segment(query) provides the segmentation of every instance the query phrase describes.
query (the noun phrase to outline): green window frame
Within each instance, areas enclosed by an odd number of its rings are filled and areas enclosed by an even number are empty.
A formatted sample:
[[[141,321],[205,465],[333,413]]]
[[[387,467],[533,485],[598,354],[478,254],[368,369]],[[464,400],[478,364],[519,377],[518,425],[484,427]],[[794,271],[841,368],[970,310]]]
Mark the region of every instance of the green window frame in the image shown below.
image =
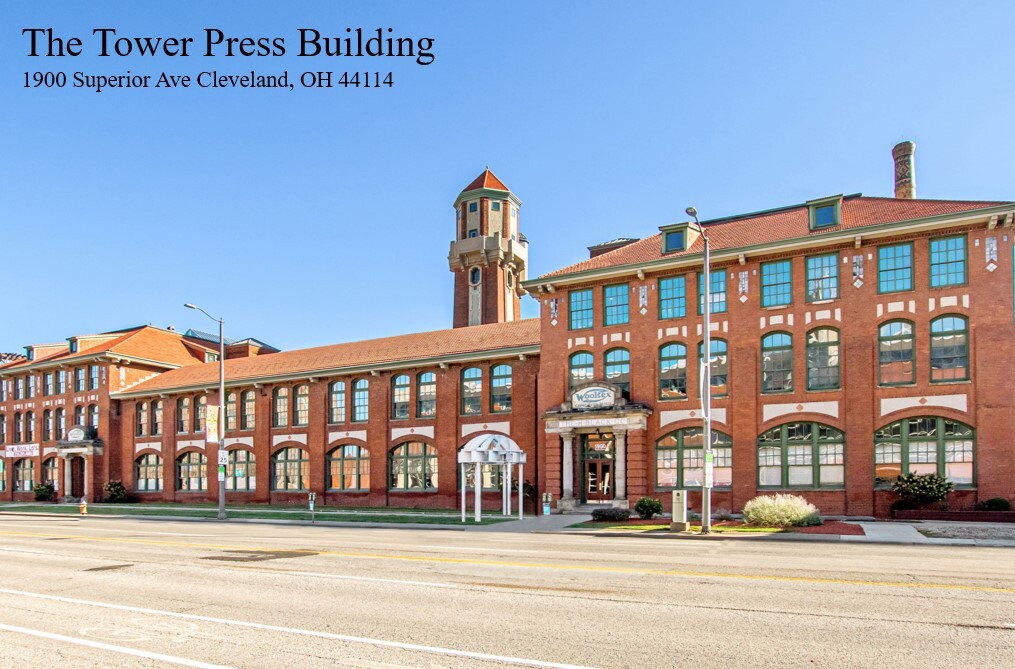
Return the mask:
[[[58,407],[54,413],[54,440],[59,440],[64,439],[66,427],[66,414],[64,408]]]
[[[580,351],[573,354],[569,357],[569,365],[568,369],[569,383],[569,388],[574,388],[581,384],[592,380],[594,376],[594,357],[592,353],[585,351]]]
[[[272,427],[284,427],[288,426],[288,407],[289,389],[286,387],[278,387],[273,390],[273,404]]]
[[[727,277],[724,269],[710,271],[711,280],[710,285],[710,313],[725,313],[727,310]],[[704,288],[703,273],[697,272],[698,298],[698,315],[704,314]]]
[[[681,276],[662,278],[658,280],[659,310],[659,319],[666,319],[686,317],[686,276]]]
[[[294,387],[293,398],[293,426],[306,426],[309,422],[309,387],[306,383]]]
[[[787,332],[772,332],[761,338],[761,393],[774,393],[791,392],[793,388],[793,348],[792,335]]]
[[[761,434],[758,439],[758,489],[843,488],[845,484],[845,434],[832,426],[814,422],[799,422],[779,425]]]
[[[67,389],[67,374],[66,370],[59,370],[56,374],[56,390],[55,394],[65,394]]]
[[[432,372],[424,372],[417,375],[417,418],[434,418],[436,415],[437,403],[436,405],[437,389],[436,375]]]
[[[490,411],[493,413],[509,413],[512,409],[512,389],[513,383],[511,366],[502,364],[492,368],[491,373],[491,384]]]
[[[930,343],[930,366],[932,383],[943,383],[969,380],[969,351],[968,320],[963,316],[955,314],[947,314],[934,319],[930,323],[931,338]]]
[[[236,431],[237,427],[237,408],[238,398],[236,392],[231,392],[226,395],[225,426],[226,431]]]
[[[931,239],[929,244],[930,254],[930,286],[934,288],[952,286],[965,285],[967,281],[967,239],[965,235],[958,235],[943,238]]]
[[[351,492],[361,492],[370,490],[370,461],[368,449],[355,444],[342,444],[332,449],[327,456],[327,475],[326,486],[328,490]]]
[[[353,422],[365,422],[369,420],[369,384],[367,379],[358,379],[352,384],[353,392]]]
[[[569,330],[585,329],[593,327],[593,293],[592,289],[570,291],[568,298],[569,318]]]
[[[18,412],[14,413],[13,426],[13,443],[18,444],[23,442],[24,426],[24,418],[22,413]]]
[[[710,348],[711,376],[710,380],[711,394],[713,398],[724,397],[728,395],[729,366],[728,343],[722,339],[710,339]],[[703,361],[703,342],[698,343],[698,360]]]
[[[47,442],[52,440],[53,428],[53,414],[51,410],[47,409],[43,411],[42,426],[42,441]]]
[[[875,488],[889,487],[896,478],[904,473],[923,474],[936,474],[954,483],[957,488],[971,488],[976,486],[976,431],[968,424],[938,416],[923,416],[903,419],[889,424],[874,432]]]
[[[51,396],[53,392],[54,375],[52,372],[48,372],[43,375],[42,391],[43,389],[43,396]]]
[[[202,453],[194,452],[188,452],[178,457],[176,461],[175,476],[176,492],[199,492],[207,490],[207,462],[205,457]]]
[[[629,291],[627,283],[604,286],[603,291],[604,325],[609,326],[621,325],[629,323]]]
[[[913,243],[904,243],[894,245],[882,246],[878,248],[878,294],[907,291],[913,289]]]
[[[460,386],[461,390],[461,396],[460,411],[461,415],[478,415],[482,413],[482,370],[475,367],[463,369],[461,376]]]
[[[82,405],[76,405],[74,409],[74,425],[84,426],[86,422],[85,419],[85,407]],[[189,402],[187,406],[189,411]]]
[[[392,378],[391,383],[391,420],[403,420],[410,418],[410,406],[411,384],[410,376],[406,374],[400,374]]]
[[[98,389],[99,385],[99,365],[90,365],[88,369],[89,376],[88,379],[88,390],[94,390]]]
[[[659,400],[687,400],[687,354],[686,345],[675,342],[661,346],[659,350]]]
[[[74,392],[81,392],[85,390],[86,369],[83,367],[79,367],[74,369]]]
[[[0,492],[6,492],[7,487],[6,466],[5,460],[0,459]]]
[[[163,490],[163,465],[161,456],[150,453],[139,456],[134,462],[134,476],[135,490],[138,492],[158,492]]]
[[[24,458],[16,461],[14,465],[14,471],[13,492],[29,492],[33,491],[35,486],[34,467],[34,461],[29,458]]]
[[[884,323],[879,326],[878,344],[879,348],[878,361],[878,378],[880,386],[906,385],[915,383],[916,364],[915,353],[915,327],[912,322],[904,320],[895,320]]]
[[[815,328],[807,333],[806,346],[807,376],[807,390],[813,391],[820,390],[836,390],[841,387],[839,331],[833,328]]]
[[[256,457],[253,451],[242,448],[233,448],[228,451],[225,486],[227,491],[254,491],[256,487]]]
[[[154,400],[151,402],[150,425],[150,436],[161,436],[163,428],[163,404],[162,400]],[[62,411],[60,415],[57,420],[62,421]],[[62,435],[62,425],[59,429]]]
[[[195,398],[194,405],[194,416],[193,432],[198,433],[204,433],[206,426],[207,397],[202,395]]]
[[[254,390],[246,390],[241,393],[240,420],[240,430],[251,430],[255,429],[256,423],[256,396]]]
[[[58,487],[59,477],[59,467],[57,458],[55,456],[47,459],[43,462],[42,471],[42,483],[47,484],[54,487]]]
[[[346,386],[344,381],[334,381],[329,386],[329,423],[338,424],[345,422]]]
[[[806,297],[806,302],[818,302],[838,299],[840,295],[839,290],[839,257],[837,253],[806,257],[806,272],[807,276]]]
[[[656,442],[655,465],[655,490],[690,489],[700,489],[703,484],[705,457],[703,428],[691,427],[677,430],[665,435]],[[712,435],[713,471],[713,488],[727,489],[732,486],[733,462],[732,458],[733,448],[732,438],[727,434],[713,430]]]
[[[98,430],[99,420],[99,408],[97,404],[90,404],[87,408],[87,426],[92,428],[94,430]]]
[[[790,260],[781,260],[761,264],[761,303],[763,307],[785,306],[792,303],[792,266]]]
[[[6,426],[7,426],[5,414],[0,414],[0,444],[6,443]]]
[[[135,436],[147,436],[148,420],[148,405],[145,401],[136,402],[135,409]]]
[[[272,462],[271,491],[306,491],[309,487],[309,459],[306,450],[298,447],[284,447],[275,452],[272,456]]]
[[[389,490],[397,492],[413,491],[418,492],[436,492],[438,483],[438,461],[436,447],[422,442],[404,442],[391,449],[388,454],[389,466]]]
[[[630,354],[628,350],[623,348],[615,348],[606,352],[605,357],[605,375],[607,382],[618,386],[621,390],[624,397],[629,399],[630,393],[631,373]]]
[[[35,416],[33,411],[29,411],[25,413],[24,426],[25,442],[28,443],[34,442],[35,432]]]

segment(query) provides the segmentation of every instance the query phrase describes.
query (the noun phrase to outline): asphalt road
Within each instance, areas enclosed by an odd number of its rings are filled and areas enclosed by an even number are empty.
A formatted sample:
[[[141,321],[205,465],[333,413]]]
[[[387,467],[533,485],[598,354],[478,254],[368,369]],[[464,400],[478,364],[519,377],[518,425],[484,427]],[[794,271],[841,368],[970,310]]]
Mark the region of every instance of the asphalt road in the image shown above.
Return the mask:
[[[690,541],[424,530],[352,529],[106,519],[71,519],[0,516],[0,666],[95,667],[484,667],[489,666],[580,667],[1015,667],[1015,549],[741,541]]]

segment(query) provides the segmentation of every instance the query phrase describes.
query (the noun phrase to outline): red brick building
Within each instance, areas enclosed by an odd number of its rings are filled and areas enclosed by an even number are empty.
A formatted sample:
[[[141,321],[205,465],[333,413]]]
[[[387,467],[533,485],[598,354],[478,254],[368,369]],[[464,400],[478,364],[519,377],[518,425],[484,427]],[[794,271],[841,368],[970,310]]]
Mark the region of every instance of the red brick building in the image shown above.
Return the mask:
[[[591,247],[588,259],[528,281],[528,243],[519,228],[520,200],[487,169],[455,200],[456,222],[448,260],[454,276],[454,328],[280,353],[252,339],[230,344],[226,358],[225,443],[206,440],[208,407],[219,404],[215,337],[144,328],[28,348],[28,358],[0,365],[0,434],[4,448],[1,499],[30,499],[30,482],[57,481],[62,496],[96,495],[102,483],[117,478],[148,500],[211,501],[219,495],[214,471],[220,448],[227,452],[226,494],[230,502],[303,502],[310,491],[327,505],[454,507],[458,504],[457,450],[477,434],[509,435],[528,454],[528,478],[565,508],[587,503],[619,504],[650,494],[668,501],[671,488],[699,489],[703,470],[699,366],[702,331],[700,300],[703,239],[688,223],[668,224],[646,239],[621,238]],[[1008,378],[1015,349],[1014,203],[915,199],[911,144],[898,147],[896,198],[835,195],[792,206],[701,223],[712,244],[712,419],[715,472],[714,507],[739,510],[750,497],[769,491],[794,491],[814,501],[825,514],[887,514],[890,479],[905,471],[941,473],[956,482],[953,507],[968,507],[989,497],[1015,497],[1015,401]],[[541,303],[539,319],[519,320],[521,298],[527,291]],[[492,467],[483,473],[483,486],[496,506],[498,472]],[[86,428],[68,440],[67,425]],[[83,391],[72,388],[83,368]],[[57,408],[66,423],[57,435]]]

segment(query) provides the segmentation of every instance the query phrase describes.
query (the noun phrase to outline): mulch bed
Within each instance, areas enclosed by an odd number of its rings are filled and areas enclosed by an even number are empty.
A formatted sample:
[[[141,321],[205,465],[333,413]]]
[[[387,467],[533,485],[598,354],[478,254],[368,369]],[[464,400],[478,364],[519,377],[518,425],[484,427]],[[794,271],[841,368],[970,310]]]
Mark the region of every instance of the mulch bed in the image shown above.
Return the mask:
[[[823,525],[793,528],[786,531],[809,534],[824,534],[845,535],[862,536],[866,534],[860,525],[853,523],[848,523],[837,521],[825,521]]]

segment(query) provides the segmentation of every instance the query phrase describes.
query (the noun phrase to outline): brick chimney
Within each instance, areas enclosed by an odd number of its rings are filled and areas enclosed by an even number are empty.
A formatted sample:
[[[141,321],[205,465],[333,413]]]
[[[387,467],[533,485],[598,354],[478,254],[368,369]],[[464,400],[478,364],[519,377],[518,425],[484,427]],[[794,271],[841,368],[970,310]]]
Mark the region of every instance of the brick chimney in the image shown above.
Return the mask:
[[[914,160],[915,143],[911,141],[906,141],[896,145],[892,151],[895,164],[895,197],[902,199],[914,199],[916,195]]]

